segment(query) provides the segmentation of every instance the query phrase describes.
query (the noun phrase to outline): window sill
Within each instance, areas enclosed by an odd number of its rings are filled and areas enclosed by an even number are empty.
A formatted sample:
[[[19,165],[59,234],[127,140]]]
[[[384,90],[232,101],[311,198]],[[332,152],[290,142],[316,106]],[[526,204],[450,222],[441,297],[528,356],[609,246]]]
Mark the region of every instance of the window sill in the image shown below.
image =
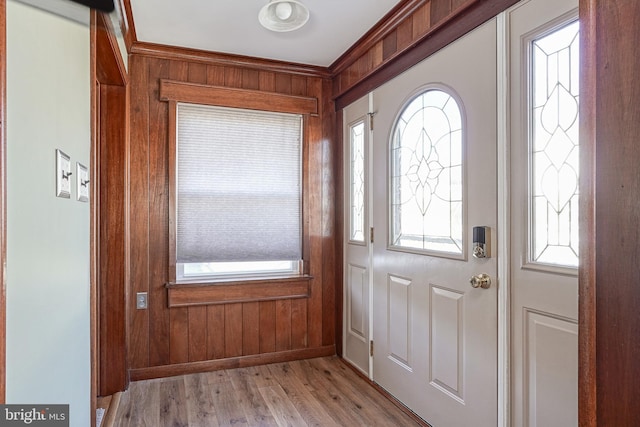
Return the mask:
[[[166,285],[168,293],[168,307],[181,307],[248,302],[267,301],[284,299],[305,298],[310,297],[310,282],[313,277],[308,275],[301,276],[257,279],[240,279],[217,281],[197,282],[177,283],[173,282]]]

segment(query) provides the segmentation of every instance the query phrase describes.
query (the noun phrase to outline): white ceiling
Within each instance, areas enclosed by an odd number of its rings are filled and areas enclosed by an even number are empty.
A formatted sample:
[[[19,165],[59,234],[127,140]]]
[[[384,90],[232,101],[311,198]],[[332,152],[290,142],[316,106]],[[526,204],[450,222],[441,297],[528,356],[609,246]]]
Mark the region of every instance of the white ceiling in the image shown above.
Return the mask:
[[[130,0],[137,39],[141,41],[270,59],[313,65],[329,66],[397,4],[400,0],[299,0],[310,9],[310,20],[301,29],[285,33],[270,32],[258,23],[258,12],[269,0]]]

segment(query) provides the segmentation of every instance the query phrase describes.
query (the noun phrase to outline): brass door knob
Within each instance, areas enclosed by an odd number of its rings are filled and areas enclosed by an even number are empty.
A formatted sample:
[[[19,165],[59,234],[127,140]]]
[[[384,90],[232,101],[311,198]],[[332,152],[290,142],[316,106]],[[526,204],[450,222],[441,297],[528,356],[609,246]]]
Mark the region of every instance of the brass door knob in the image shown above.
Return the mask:
[[[486,289],[490,288],[491,284],[491,280],[490,276],[484,273],[481,273],[470,278],[470,283],[473,288],[479,288]]]

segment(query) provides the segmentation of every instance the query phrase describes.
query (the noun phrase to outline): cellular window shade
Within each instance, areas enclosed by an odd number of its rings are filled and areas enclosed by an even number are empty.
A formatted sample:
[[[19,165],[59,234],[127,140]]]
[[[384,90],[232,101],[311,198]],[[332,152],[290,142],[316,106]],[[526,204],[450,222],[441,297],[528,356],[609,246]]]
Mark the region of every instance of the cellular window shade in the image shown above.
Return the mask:
[[[296,115],[187,104],[177,104],[177,243],[176,254],[178,263],[301,260],[301,211],[301,171],[302,157],[301,140],[302,116]]]

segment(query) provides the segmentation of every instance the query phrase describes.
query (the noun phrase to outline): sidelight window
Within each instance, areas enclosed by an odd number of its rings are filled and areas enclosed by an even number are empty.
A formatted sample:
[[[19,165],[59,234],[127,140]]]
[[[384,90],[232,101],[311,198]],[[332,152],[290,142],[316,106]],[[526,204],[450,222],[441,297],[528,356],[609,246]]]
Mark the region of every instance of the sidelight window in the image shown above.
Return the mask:
[[[364,242],[365,218],[365,125],[364,121],[359,121],[349,126],[350,163],[350,241],[355,242]]]
[[[578,221],[579,141],[579,23],[576,21],[532,40],[530,44],[530,95],[529,110],[530,132],[530,255],[530,261],[537,263],[576,267],[578,263]]]

